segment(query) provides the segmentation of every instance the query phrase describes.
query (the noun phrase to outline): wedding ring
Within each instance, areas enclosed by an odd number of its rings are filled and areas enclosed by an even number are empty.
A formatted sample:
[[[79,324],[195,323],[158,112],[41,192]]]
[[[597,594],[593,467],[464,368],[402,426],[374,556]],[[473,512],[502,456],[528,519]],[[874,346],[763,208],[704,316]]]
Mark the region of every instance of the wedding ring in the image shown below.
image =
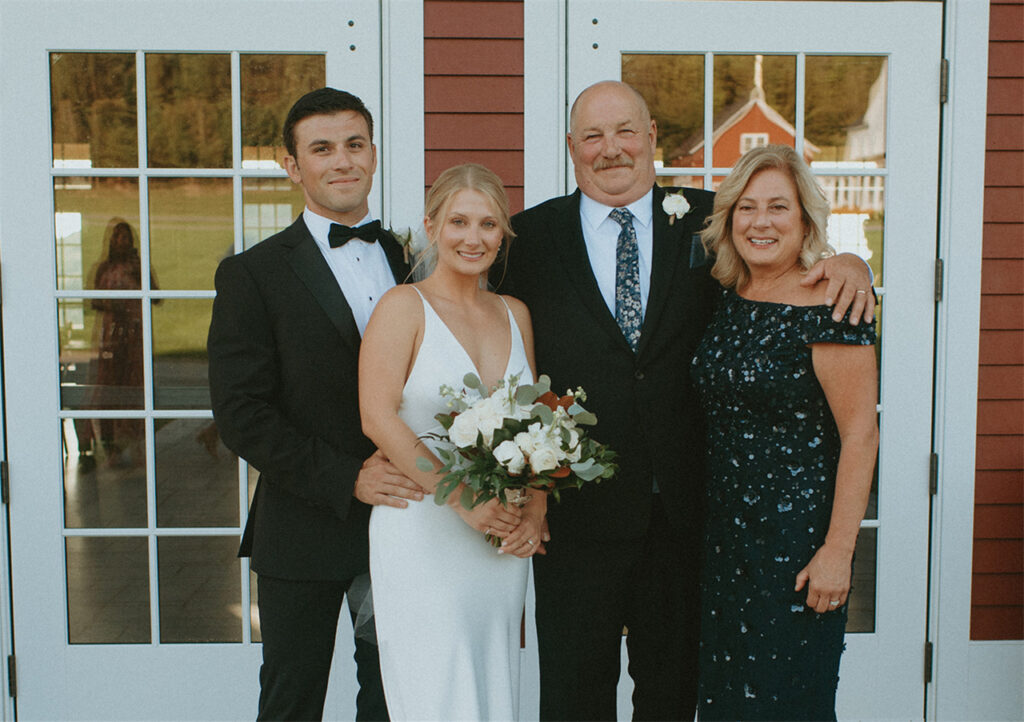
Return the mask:
[[[866,294],[866,291],[864,290],[857,290],[856,293],[859,294]]]
[[[838,606],[839,602],[838,600],[832,600],[828,603],[831,607],[835,607]]]
[[[531,539],[527,539],[527,543],[532,546],[534,545],[534,541]]]
[[[485,531],[485,535],[490,535],[491,533],[491,529],[492,528],[488,527],[487,528]]]

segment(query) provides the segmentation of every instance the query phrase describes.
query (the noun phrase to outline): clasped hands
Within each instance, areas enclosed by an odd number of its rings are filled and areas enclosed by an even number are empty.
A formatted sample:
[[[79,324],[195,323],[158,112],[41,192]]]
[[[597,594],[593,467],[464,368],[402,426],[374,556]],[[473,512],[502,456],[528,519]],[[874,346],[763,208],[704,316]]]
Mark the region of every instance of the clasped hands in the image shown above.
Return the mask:
[[[454,493],[449,499],[449,503],[457,514],[471,527],[483,533],[502,538],[502,544],[498,553],[506,553],[525,558],[537,553],[546,554],[544,545],[550,538],[545,517],[522,509],[513,505],[506,508],[496,498],[467,511],[459,502],[459,493]],[[356,479],[353,494],[358,500],[370,505],[384,505],[400,508],[407,508],[409,500],[422,501],[426,493],[424,489],[399,471],[381,451],[377,451],[365,460]]]

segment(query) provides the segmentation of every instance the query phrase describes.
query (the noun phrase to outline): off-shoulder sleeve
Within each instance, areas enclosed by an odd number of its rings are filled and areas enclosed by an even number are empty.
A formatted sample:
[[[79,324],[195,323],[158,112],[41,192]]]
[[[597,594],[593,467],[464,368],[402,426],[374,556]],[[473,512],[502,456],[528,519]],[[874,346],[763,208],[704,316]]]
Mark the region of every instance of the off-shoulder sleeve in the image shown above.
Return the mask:
[[[877,337],[875,323],[866,324],[862,323],[855,326],[849,324],[848,315],[838,322],[832,319],[832,308],[825,306],[815,306],[807,308],[801,323],[802,329],[802,335],[806,344],[827,343],[850,345],[872,345],[876,343]]]

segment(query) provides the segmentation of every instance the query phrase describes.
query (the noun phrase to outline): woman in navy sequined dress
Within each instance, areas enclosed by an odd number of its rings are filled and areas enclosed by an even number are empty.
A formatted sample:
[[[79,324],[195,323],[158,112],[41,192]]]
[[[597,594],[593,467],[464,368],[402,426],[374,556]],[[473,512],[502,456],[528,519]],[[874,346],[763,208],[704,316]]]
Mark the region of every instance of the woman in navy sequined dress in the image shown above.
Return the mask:
[[[702,583],[699,719],[704,720],[835,720],[835,699],[855,541],[868,499],[877,447],[875,333],[872,325],[853,325],[833,319],[824,282],[801,285],[806,270],[829,249],[824,235],[829,205],[803,160],[787,146],[768,146],[747,153],[720,187],[703,241],[716,260],[712,273],[723,285],[723,298],[693,361],[692,373],[707,418],[709,455],[706,543]]]

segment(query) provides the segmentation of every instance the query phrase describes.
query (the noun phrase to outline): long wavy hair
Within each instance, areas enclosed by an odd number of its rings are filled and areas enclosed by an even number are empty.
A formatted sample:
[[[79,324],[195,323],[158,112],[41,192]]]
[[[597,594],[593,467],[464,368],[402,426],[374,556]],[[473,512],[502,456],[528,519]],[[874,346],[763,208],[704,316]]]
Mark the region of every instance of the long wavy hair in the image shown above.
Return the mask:
[[[494,172],[482,165],[474,163],[466,163],[449,168],[441,173],[426,194],[425,203],[425,217],[431,221],[434,229],[434,236],[428,238],[429,244],[428,249],[421,253],[415,265],[429,264],[428,270],[432,270],[432,265],[436,260],[436,244],[442,225],[438,220],[444,218],[454,197],[459,191],[468,189],[482,193],[491,201],[502,233],[502,242],[498,257],[507,265],[508,247],[515,235],[511,226],[509,202],[501,180]]]
[[[714,208],[707,225],[700,236],[706,250],[716,258],[710,274],[726,288],[743,287],[750,279],[749,269],[732,242],[733,214],[737,203],[753,176],[764,170],[775,169],[786,172],[794,182],[797,189],[803,223],[807,229],[798,260],[805,273],[821,258],[835,254],[827,239],[827,226],[830,204],[806,163],[791,147],[784,145],[767,145],[750,150],[742,156],[732,171],[722,182],[715,195]]]

